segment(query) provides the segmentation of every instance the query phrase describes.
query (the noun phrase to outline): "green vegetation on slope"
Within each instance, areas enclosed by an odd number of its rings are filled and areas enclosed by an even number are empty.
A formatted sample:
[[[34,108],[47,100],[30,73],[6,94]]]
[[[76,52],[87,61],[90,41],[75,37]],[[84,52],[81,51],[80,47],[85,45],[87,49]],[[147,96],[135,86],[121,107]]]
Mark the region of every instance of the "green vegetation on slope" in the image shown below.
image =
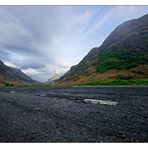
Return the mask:
[[[112,85],[110,86],[123,85],[148,85],[148,79],[138,79],[124,80],[116,79],[118,80],[105,80],[92,82],[80,83],[79,86],[97,86],[102,85],[107,86]]]
[[[20,81],[12,81],[4,80],[0,80],[0,87],[11,87],[15,86],[13,87],[18,86],[27,86],[36,85],[33,83],[26,82]]]
[[[148,60],[148,53],[137,51],[133,51],[128,49],[125,49],[121,50],[112,50],[102,51],[100,54],[100,58],[97,64],[97,72],[102,73],[108,70],[114,69],[116,70],[129,69],[137,66],[141,64],[146,64]]]

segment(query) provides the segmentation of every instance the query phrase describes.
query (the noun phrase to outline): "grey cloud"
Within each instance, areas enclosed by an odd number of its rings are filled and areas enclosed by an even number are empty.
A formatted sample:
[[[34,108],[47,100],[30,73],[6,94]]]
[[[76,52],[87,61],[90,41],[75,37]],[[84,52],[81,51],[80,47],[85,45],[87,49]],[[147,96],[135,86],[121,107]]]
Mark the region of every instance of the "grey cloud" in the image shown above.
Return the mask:
[[[0,50],[0,59],[5,60],[9,59],[10,58],[10,54],[7,52]]]
[[[20,67],[22,69],[32,68],[35,69],[41,68],[45,66],[46,64],[46,62],[44,61],[37,60],[39,61],[35,60],[29,59],[28,60],[24,60],[21,62],[19,63],[21,64],[17,64],[19,68]],[[14,64],[16,64],[15,62]]]
[[[0,44],[1,48],[5,49],[7,51],[7,55],[1,52],[1,60],[4,56],[6,61],[11,61],[11,63],[16,64],[19,68],[23,69],[32,68],[39,68],[44,67],[46,63],[54,63],[54,60],[53,51],[49,49],[52,48],[51,45],[52,37],[58,29],[56,27],[58,23],[54,21],[56,17],[51,13],[49,12],[53,12],[53,8],[51,7],[50,9],[44,8],[46,9],[40,9],[40,7],[23,7],[25,6],[19,7],[13,7],[7,6],[5,7],[0,7],[0,12],[4,13],[2,14],[4,15],[0,15]],[[7,16],[7,19],[1,19],[3,16]],[[16,58],[14,54],[18,55]],[[48,47],[48,54],[47,51],[47,47]],[[13,55],[13,57],[10,56]]]

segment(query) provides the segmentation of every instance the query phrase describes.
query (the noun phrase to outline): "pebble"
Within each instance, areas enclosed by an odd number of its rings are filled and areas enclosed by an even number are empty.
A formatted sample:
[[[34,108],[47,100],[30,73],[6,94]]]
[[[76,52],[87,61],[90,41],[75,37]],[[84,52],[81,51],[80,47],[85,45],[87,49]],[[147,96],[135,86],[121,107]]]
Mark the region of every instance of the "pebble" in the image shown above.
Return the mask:
[[[40,94],[41,97],[46,97],[46,94]]]
[[[14,91],[10,91],[10,93],[15,94],[13,93],[17,93]]]

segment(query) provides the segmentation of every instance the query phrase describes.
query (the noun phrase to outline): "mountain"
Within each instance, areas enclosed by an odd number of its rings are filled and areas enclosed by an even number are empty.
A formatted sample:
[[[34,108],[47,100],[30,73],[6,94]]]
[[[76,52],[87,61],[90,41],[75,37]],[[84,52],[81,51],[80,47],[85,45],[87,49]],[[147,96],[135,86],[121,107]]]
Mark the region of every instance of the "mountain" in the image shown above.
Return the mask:
[[[140,18],[131,20],[124,23],[120,25],[108,36],[100,47],[96,47],[91,50],[83,59],[78,65],[72,66],[70,70],[66,73],[65,72],[64,76],[59,79],[59,83],[66,83],[64,84],[73,83],[84,82],[100,80],[115,79],[136,79],[147,78],[148,74],[148,14]]]
[[[0,60],[0,83],[5,83],[6,81],[9,82],[24,82],[35,83],[36,81],[31,79],[30,77],[24,74],[21,70],[11,67],[7,66]]]
[[[65,74],[63,73],[56,73],[56,74],[49,79],[48,79],[47,83],[51,82],[55,82],[61,77]]]

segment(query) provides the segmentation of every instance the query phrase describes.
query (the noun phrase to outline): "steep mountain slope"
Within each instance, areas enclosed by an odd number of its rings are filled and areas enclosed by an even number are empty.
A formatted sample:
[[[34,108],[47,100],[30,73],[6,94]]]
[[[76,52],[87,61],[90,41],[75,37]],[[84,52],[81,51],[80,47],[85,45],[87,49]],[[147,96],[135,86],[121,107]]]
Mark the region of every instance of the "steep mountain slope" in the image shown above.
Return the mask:
[[[71,69],[62,77],[59,80],[60,83],[71,82],[69,83],[76,82],[82,82],[99,80],[114,79],[118,78],[129,79],[144,78],[148,78],[148,14],[140,18],[131,20],[124,23],[118,26],[106,39],[100,47],[93,48],[84,58],[78,65],[71,67]]]
[[[25,75],[21,70],[11,67],[7,66],[1,61],[0,62],[0,77],[1,83],[4,81],[16,81],[20,82],[18,81],[23,82],[28,82],[32,83],[37,81],[32,80],[29,76]]]

